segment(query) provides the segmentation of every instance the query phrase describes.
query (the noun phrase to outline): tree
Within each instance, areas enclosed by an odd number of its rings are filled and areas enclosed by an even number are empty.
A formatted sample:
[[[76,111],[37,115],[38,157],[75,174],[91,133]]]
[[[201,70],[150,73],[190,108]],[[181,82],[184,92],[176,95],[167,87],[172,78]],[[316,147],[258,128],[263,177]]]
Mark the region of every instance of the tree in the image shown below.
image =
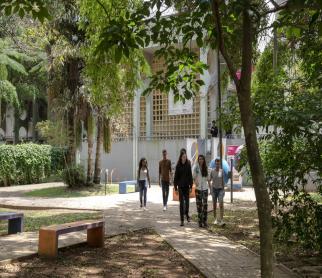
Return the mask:
[[[19,106],[17,93],[16,88],[8,79],[8,70],[15,71],[22,75],[27,75],[27,72],[24,66],[20,63],[19,59],[25,56],[11,45],[9,40],[0,38],[0,89],[1,93],[0,98],[0,124],[2,120],[1,105],[2,100],[9,104],[13,104],[14,105]]]
[[[50,18],[50,16],[48,12],[48,10],[45,4],[45,1],[41,0],[35,0],[31,1],[25,0],[21,0],[17,1],[13,0],[3,0],[0,4],[0,12],[4,12],[6,16],[8,16],[14,13],[18,14],[21,18],[28,14],[32,16],[33,18],[37,19],[41,22],[44,22],[44,20]]]
[[[101,41],[98,35],[105,30],[103,28],[111,19],[112,21],[120,15],[126,15],[135,5],[132,1],[124,0],[115,2],[110,0],[98,1],[82,0],[80,3],[80,13],[82,20],[79,27],[86,33],[86,43],[82,50],[84,57],[86,67],[84,73],[86,77],[86,86],[90,92],[91,104],[96,115],[97,137],[94,177],[94,183],[100,183],[101,163],[101,149],[109,153],[111,146],[111,137],[110,118],[121,113],[125,105],[133,97],[135,89],[142,83],[138,77],[140,72],[146,72],[146,63],[141,50],[135,50],[127,57],[121,57],[117,53],[119,48],[115,48],[110,52],[98,52],[97,48]]]
[[[244,130],[247,149],[247,153],[254,185],[259,217],[260,239],[261,273],[262,277],[273,277],[273,257],[272,238],[271,205],[267,188],[258,146],[255,121],[251,99],[252,65],[254,61],[254,51],[259,34],[273,26],[268,26],[267,15],[279,11],[286,17],[292,13],[299,18],[302,9],[321,10],[321,3],[317,1],[288,1],[279,6],[275,1],[262,1],[250,0],[238,1],[234,0],[228,1],[213,0],[209,1],[186,1],[155,0],[146,2],[133,12],[118,17],[108,22],[100,34],[101,42],[98,46],[98,51],[102,53],[114,53],[117,60],[130,56],[133,50],[149,45],[151,41],[161,47],[155,54],[164,58],[167,69],[163,72],[158,72],[152,79],[149,89],[156,88],[166,92],[172,90],[176,99],[192,98],[204,83],[197,77],[207,66],[198,61],[189,46],[191,40],[195,39],[199,47],[219,48],[221,54],[226,63],[231,77],[236,87],[242,125]],[[163,17],[162,14],[174,7],[178,7],[179,13]],[[235,72],[241,67],[241,75],[240,80]],[[182,37],[180,42],[177,33]],[[272,4],[272,8],[268,6],[268,2]],[[277,20],[274,26],[279,25]],[[282,22],[288,23],[283,18]],[[175,45],[181,45],[177,49]]]

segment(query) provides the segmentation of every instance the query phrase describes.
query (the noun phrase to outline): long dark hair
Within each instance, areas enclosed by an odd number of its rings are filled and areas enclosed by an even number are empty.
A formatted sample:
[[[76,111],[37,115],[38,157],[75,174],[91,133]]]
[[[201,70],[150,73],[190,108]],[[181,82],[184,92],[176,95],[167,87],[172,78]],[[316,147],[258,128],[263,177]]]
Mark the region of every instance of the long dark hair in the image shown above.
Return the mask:
[[[200,167],[199,162],[199,158],[202,158],[204,162],[201,168],[201,173],[203,177],[207,177],[208,175],[208,169],[206,164],[206,160],[204,155],[199,155],[198,158],[198,164]]]
[[[145,162],[146,160],[146,167],[147,171],[149,171],[148,168],[148,164],[146,158],[142,157],[139,162],[138,175],[137,173],[138,177],[137,178],[138,180],[140,176],[140,172],[143,165],[142,165],[144,160]]]
[[[138,171],[139,173],[141,169],[143,165],[142,165],[144,160],[145,162],[146,160],[146,167],[148,170],[148,164],[146,158],[142,157],[139,162],[139,167]]]
[[[186,155],[186,153],[185,149],[181,149],[178,161],[177,162],[177,166],[181,164],[181,160],[183,155]],[[186,159],[186,164],[188,161],[188,159]]]

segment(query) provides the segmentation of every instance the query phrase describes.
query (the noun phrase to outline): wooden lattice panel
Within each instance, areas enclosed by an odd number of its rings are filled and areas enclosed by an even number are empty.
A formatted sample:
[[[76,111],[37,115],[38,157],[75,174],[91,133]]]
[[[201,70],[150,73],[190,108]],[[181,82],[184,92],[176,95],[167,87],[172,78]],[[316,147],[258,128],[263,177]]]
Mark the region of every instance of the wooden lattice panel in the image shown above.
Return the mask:
[[[112,124],[113,140],[116,141],[124,140],[130,138],[132,138],[133,132],[133,101],[129,101],[125,106],[123,112],[119,115],[112,119]]]
[[[195,137],[200,137],[200,118],[199,114],[200,108],[200,100],[199,95],[193,99],[193,114],[177,115],[169,115],[168,95],[157,90],[154,90],[153,95],[153,136],[157,138],[172,138]],[[152,71],[156,72],[164,69],[164,65],[162,61],[154,59],[152,63]]]
[[[140,137],[145,137],[146,135],[146,100],[145,96],[141,96],[140,99]]]

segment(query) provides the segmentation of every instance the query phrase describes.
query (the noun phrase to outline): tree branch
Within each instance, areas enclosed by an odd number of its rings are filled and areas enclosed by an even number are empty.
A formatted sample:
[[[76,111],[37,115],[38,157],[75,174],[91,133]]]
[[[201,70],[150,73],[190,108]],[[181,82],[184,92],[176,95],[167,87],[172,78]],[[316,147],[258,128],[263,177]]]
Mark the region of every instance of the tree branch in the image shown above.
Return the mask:
[[[265,16],[272,13],[276,13],[277,12],[285,9],[289,7],[287,0],[284,4],[285,5],[279,5],[274,1],[273,1],[276,5],[276,7],[273,3],[274,7],[274,8],[267,11],[262,14],[262,16]]]
[[[275,2],[277,1],[271,0],[268,1],[271,2],[274,7],[274,8],[278,8],[280,6]]]
[[[221,22],[221,19],[219,11],[219,4],[218,0],[213,0],[211,1],[212,5],[212,11],[215,18],[215,23],[217,32],[218,46],[220,51],[226,62],[228,69],[233,80],[237,88],[238,86],[239,88],[239,83],[240,83],[236,74],[236,69],[231,59],[228,55],[225,48],[223,34]]]
[[[109,16],[108,11],[107,10],[103,4],[100,0],[96,0],[97,3],[102,7],[104,11],[107,16],[108,18]]]

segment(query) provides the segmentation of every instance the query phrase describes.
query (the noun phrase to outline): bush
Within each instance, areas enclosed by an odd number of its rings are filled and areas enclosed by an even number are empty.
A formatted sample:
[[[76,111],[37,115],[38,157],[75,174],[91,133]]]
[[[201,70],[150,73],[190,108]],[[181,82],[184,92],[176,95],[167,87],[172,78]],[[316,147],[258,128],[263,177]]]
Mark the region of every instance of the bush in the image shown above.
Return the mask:
[[[41,145],[30,143],[26,144],[12,145],[0,145],[0,185],[8,186],[12,184],[23,184],[38,183],[44,178],[49,177],[54,171],[54,173],[63,168],[64,158],[64,151],[56,149],[48,145]]]
[[[78,188],[86,185],[86,180],[84,168],[80,165],[74,165],[76,166],[68,167],[62,171],[62,178],[66,185],[70,188]]]
[[[64,169],[66,164],[65,162],[65,158],[67,153],[67,148],[59,147],[52,147],[51,150],[50,154],[51,160],[51,172],[52,174],[56,174],[60,171]]]

